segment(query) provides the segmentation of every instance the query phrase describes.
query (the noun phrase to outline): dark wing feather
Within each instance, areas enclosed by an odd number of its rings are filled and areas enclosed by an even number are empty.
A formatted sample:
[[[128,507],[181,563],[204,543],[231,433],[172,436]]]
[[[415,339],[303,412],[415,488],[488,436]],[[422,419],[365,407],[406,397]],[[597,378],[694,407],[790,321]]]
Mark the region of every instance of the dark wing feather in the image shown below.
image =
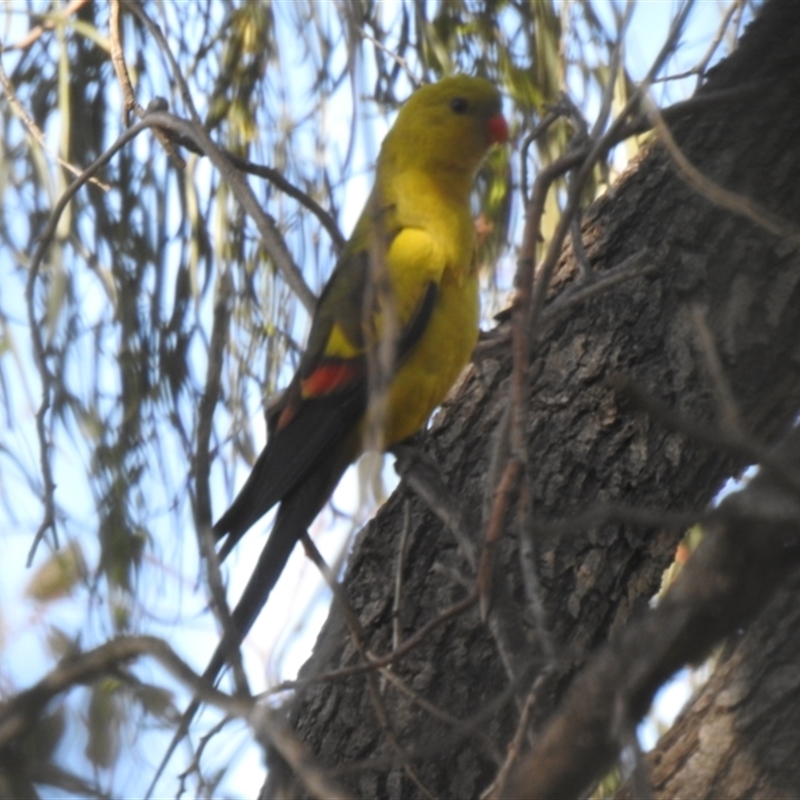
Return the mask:
[[[297,410],[286,427],[276,430],[256,462],[247,480],[231,506],[215,524],[213,530],[217,539],[227,537],[218,557],[223,560],[248,529],[260,518],[304,481],[313,470],[321,455],[336,449],[341,440],[347,436],[365,412],[367,399],[367,382],[363,376],[346,387],[328,395],[303,399],[298,403]],[[362,373],[367,369],[363,364]]]
[[[396,366],[400,366],[426,330],[438,296],[438,285],[430,281],[423,297],[405,328],[402,332],[398,342],[396,361]]]

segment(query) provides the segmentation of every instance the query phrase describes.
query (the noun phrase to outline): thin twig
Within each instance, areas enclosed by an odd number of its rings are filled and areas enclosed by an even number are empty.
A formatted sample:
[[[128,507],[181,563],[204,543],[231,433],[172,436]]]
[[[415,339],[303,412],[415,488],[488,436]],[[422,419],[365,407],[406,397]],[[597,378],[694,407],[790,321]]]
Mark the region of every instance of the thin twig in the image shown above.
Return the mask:
[[[211,335],[208,351],[206,380],[203,393],[199,403],[192,471],[195,489],[194,515],[199,547],[206,565],[206,579],[212,599],[212,609],[223,630],[223,638],[231,642],[237,641],[238,637],[233,627],[211,529],[211,507],[209,482],[210,468],[210,444],[213,416],[221,390],[221,375],[223,367],[225,347],[227,343],[234,290],[229,272],[222,272],[217,284]],[[233,668],[236,685],[241,694],[247,693],[247,684],[238,647],[232,647],[226,658]]]
[[[544,655],[547,668],[554,667],[557,660],[556,649],[547,622],[547,616],[538,573],[536,559],[537,551],[533,537],[529,535],[528,521],[531,516],[530,506],[531,502],[529,485],[524,481],[520,487],[521,496],[518,502],[518,541],[520,565],[526,594],[527,603],[534,620],[537,642]]]
[[[552,275],[562,249],[563,243],[579,205],[582,190],[597,160],[608,150],[610,142],[623,122],[640,101],[654,77],[674,48],[694,0],[688,0],[676,18],[664,44],[645,78],[633,93],[622,112],[612,123],[604,135],[594,140],[588,150],[582,149],[576,154],[561,157],[538,175],[526,210],[526,220],[516,278],[517,293],[512,308],[512,371],[510,405],[510,440],[511,458],[520,464],[512,469],[510,461],[506,475],[513,475],[515,481],[524,475],[527,458],[525,415],[530,354],[530,336],[538,327],[545,303]],[[569,182],[567,205],[557,225],[545,257],[534,272],[535,247],[540,238],[540,226],[547,194],[555,178],[574,166],[580,165],[579,169]]]
[[[511,771],[516,764],[523,747],[534,706],[539,698],[539,692],[545,680],[550,675],[547,669],[540,673],[527,695],[518,720],[514,736],[506,749],[506,756],[493,782],[481,795],[481,800],[490,800],[501,797]]]
[[[740,15],[744,5],[744,0],[734,0],[722,17],[716,34],[700,62],[696,65],[695,70],[697,77],[697,81],[695,91],[700,88],[702,81],[705,76],[708,65],[713,57],[727,30],[731,20],[736,12]]]
[[[566,114],[566,110],[561,106],[556,106],[551,108],[546,116],[542,120],[525,138],[520,149],[521,177],[521,184],[523,195],[524,207],[527,208],[530,202],[530,198],[528,194],[528,155],[530,148],[534,142],[544,134],[556,121]]]
[[[152,21],[139,3],[131,0],[125,0],[125,7],[144,24],[169,62],[173,77],[177,85],[181,98],[192,121],[198,125],[202,124],[187,83],[177,62],[160,27]]]
[[[371,664],[376,665],[383,659],[365,647],[365,635],[357,616],[349,604],[342,588],[320,554],[307,533],[302,540],[308,556],[321,572],[333,594],[338,608],[343,612],[357,649]],[[396,689],[433,717],[454,727],[462,725],[463,721],[441,710],[414,691],[392,670],[392,664],[384,666],[379,666],[378,670],[382,678],[393,685]],[[494,742],[479,729],[472,734],[480,740],[485,751],[495,757],[499,757]],[[393,648],[398,651],[399,643]]]
[[[366,673],[394,663],[412,651],[422,641],[436,629],[450,620],[464,613],[477,603],[478,597],[476,593],[472,593],[464,599],[456,603],[431,620],[410,637],[404,641],[400,648],[382,656],[377,656],[370,663],[343,668],[307,678],[281,682],[264,694],[270,695],[315,684],[339,681],[357,675]]]
[[[257,706],[253,715],[253,726],[259,740],[268,742],[291,768],[311,796],[320,800],[347,800],[350,796],[339,787],[331,782],[329,771],[319,767],[315,761],[309,757],[307,748],[301,740],[291,731],[279,712],[262,703]]]
[[[636,278],[655,274],[659,269],[656,263],[644,263],[653,257],[649,249],[645,247],[627,258],[618,266],[600,274],[587,283],[580,283],[562,292],[546,306],[541,318],[541,326],[550,325],[558,318],[578,305],[604,293],[624,282]],[[506,351],[512,334],[509,328],[495,330],[481,339],[473,352],[473,361],[478,362]],[[487,485],[493,485],[496,481],[487,477]],[[501,312],[498,318],[502,320],[506,312]],[[491,452],[497,453],[496,446]],[[488,512],[484,517],[488,519]]]
[[[535,535],[542,538],[549,537],[555,538],[573,534],[577,531],[592,528],[597,528],[611,522],[643,526],[642,527],[684,530],[696,524],[702,524],[707,517],[708,510],[667,512],[661,508],[649,508],[635,507],[620,503],[615,504],[602,502],[590,505],[580,513],[561,519],[537,519],[535,523]]]
[[[495,491],[493,508],[478,569],[476,585],[480,600],[480,611],[483,622],[488,619],[491,606],[491,594],[494,560],[494,552],[501,536],[511,492],[522,470],[521,462],[517,459],[512,457],[508,462],[502,478]]]
[[[520,679],[511,682],[499,695],[488,702],[475,715],[460,722],[459,727],[445,735],[438,735],[427,740],[423,740],[415,746],[407,748],[407,755],[414,760],[429,760],[443,756],[452,757],[458,745],[485,727],[490,720],[496,719],[498,712],[510,702],[519,685],[530,673],[529,669],[524,671]],[[369,758],[359,762],[345,763],[331,770],[332,775],[345,775],[386,770],[401,765],[398,759],[390,756]]]
[[[191,775],[197,773],[200,777],[200,764],[202,755],[210,741],[230,723],[232,718],[226,715],[203,735],[199,741],[191,762],[188,766],[178,777],[180,788],[178,794],[180,796],[184,790],[184,785],[186,781]]]
[[[601,103],[595,123],[592,128],[590,138],[595,141],[602,133],[606,126],[611,110],[622,57],[624,39],[636,5],[635,3],[627,3],[621,20],[617,19],[617,34],[609,61],[608,79],[602,95]]]
[[[341,253],[346,243],[346,239],[342,234],[332,216],[311,197],[286,179],[281,172],[269,166],[257,164],[242,158],[227,150],[223,149],[233,165],[242,171],[268,180],[287,195],[294,199],[313,214],[328,233],[337,253]]]
[[[468,528],[459,504],[441,478],[441,474],[435,462],[419,449],[408,445],[398,445],[391,449],[396,457],[396,469],[406,485],[425,502],[428,507],[453,535],[463,556],[474,573],[477,563],[474,546],[468,534]]]
[[[733,88],[710,92],[704,91],[686,100],[680,101],[660,111],[664,120],[671,123],[689,115],[731,103],[745,104],[749,102],[758,95],[769,90],[769,85],[762,82],[754,82]],[[648,113],[641,113],[619,127],[609,143],[612,147],[631,136],[643,134],[653,129],[654,125]]]
[[[440,709],[432,703],[421,696],[407,685],[391,668],[381,668],[381,676],[412,702],[426,712],[432,717],[454,728],[462,727],[464,721]],[[481,746],[483,754],[495,761],[499,766],[502,762],[502,756],[495,743],[490,736],[480,729],[474,729],[470,735],[478,741]]]
[[[698,343],[714,387],[721,413],[721,427],[739,439],[743,436],[744,428],[741,416],[730,385],[728,381],[712,334],[708,326],[705,309],[695,303],[691,310],[692,319],[697,333]]]
[[[109,10],[109,37],[111,52],[111,59],[114,70],[123,93],[123,116],[124,124],[128,126],[130,112],[136,109],[138,105],[124,57],[122,42],[120,0],[111,0]],[[141,118],[145,109],[141,109],[142,113],[137,115]]]
[[[387,55],[401,67],[415,90],[421,86],[420,82],[406,60],[390,49],[377,39],[368,33],[361,26],[356,26],[356,30],[361,36]]]
[[[403,523],[399,540],[395,572],[395,580],[392,613],[392,637],[393,649],[397,649],[401,642],[401,625],[400,616],[402,603],[403,585],[403,574],[405,567],[405,562],[409,531],[411,525],[410,500],[407,496],[403,503]]]
[[[35,363],[42,382],[42,398],[36,414],[36,423],[40,462],[44,486],[43,491],[44,514],[28,554],[27,565],[31,564],[39,544],[50,529],[53,533],[55,546],[58,547],[54,493],[55,486],[50,459],[50,444],[45,420],[51,406],[53,391],[51,375],[47,365],[44,345],[35,310],[35,289],[44,256],[54,236],[63,211],[77,191],[88,181],[128,142],[153,123],[149,120],[144,121],[125,132],[113,145],[78,176],[65,190],[54,207],[47,225],[40,236],[29,266],[25,295],[27,312]]]
[[[55,28],[57,19],[64,20],[76,13],[85,5],[90,1],[88,0],[72,0],[68,4],[58,11],[54,13],[46,15],[43,23],[29,30],[25,36],[15,43],[5,47],[5,51],[22,50],[27,49],[43,35],[47,31]]]
[[[125,126],[130,123],[130,112],[134,111],[139,120],[143,118],[148,111],[137,102],[125,60],[122,44],[121,9],[121,0],[112,0],[110,5],[109,22],[109,36],[112,64],[123,93],[123,118]],[[165,131],[156,128],[154,134],[161,144],[170,160],[177,169],[184,170],[186,166],[186,162],[176,150],[174,145]],[[168,110],[168,104],[165,100],[157,99],[153,102],[158,105],[158,110]],[[152,102],[149,109],[153,111],[156,107]],[[127,8],[132,7],[126,3]]]
[[[594,142],[581,162],[581,166],[570,182],[567,204],[551,241],[546,257],[536,270],[537,277],[528,311],[528,325],[525,333],[536,328],[546,300],[551,277],[559,256],[573,216],[579,204],[581,192],[597,161],[609,148],[610,144],[617,132],[634,108],[641,102],[654,77],[675,47],[694,1],[688,0],[674,21],[667,38],[658,55],[644,79],[632,94],[623,110],[612,123],[605,134]],[[529,232],[527,248],[522,250],[525,255],[533,252],[530,239],[539,232],[538,219],[534,230]],[[532,268],[526,266],[526,279],[533,279]],[[549,182],[542,187],[545,193],[549,188]],[[541,198],[541,209],[544,205],[544,198]],[[540,216],[538,206],[534,211]]]
[[[541,319],[541,325],[549,324],[566,312],[571,310],[576,306],[606,292],[624,282],[639,277],[654,274],[658,268],[654,263],[644,263],[652,257],[649,248],[643,248],[627,258],[618,266],[604,272],[599,276],[594,278],[587,284],[580,284],[562,293],[544,309]]]

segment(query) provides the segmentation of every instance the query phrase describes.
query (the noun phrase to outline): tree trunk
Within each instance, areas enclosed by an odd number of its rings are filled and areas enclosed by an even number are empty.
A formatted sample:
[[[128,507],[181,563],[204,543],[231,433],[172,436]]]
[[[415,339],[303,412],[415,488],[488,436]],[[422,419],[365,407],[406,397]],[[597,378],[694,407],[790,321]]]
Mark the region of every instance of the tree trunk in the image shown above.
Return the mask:
[[[683,531],[602,521],[545,536],[542,521],[568,517],[600,502],[672,511],[704,509],[726,479],[746,466],[740,458],[701,444],[616,396],[607,379],[619,373],[667,403],[687,419],[713,430],[720,416],[714,384],[700,350],[693,306],[702,306],[744,424],[766,442],[781,437],[800,406],[800,260],[796,243],[701,195],[679,176],[669,155],[659,146],[649,149],[584,217],[583,237],[592,269],[598,278],[641,252],[650,270],[545,320],[531,352],[527,487],[533,508],[534,530],[516,531],[516,496],[512,498],[496,560],[492,613],[485,625],[475,604],[439,625],[391,668],[417,696],[401,692],[388,679],[362,673],[297,689],[290,723],[319,765],[339,769],[335,779],[352,794],[365,797],[476,796],[493,780],[519,718],[520,705],[546,661],[524,585],[517,537],[534,537],[537,569],[557,664],[537,690],[531,721],[534,736],[593,649],[614,634],[657,589]],[[787,230],[800,218],[800,18],[794,3],[768,2],[734,54],[715,70],[697,96],[706,99],[671,125],[681,152],[708,178],[783,220]],[[412,490],[402,485],[355,541],[343,587],[360,622],[366,648],[379,656],[391,652],[395,577],[400,570],[403,586],[398,616],[402,642],[470,593],[474,575],[449,531]],[[510,347],[495,348],[475,363],[424,438],[424,451],[434,459],[479,553],[492,494],[497,432],[509,399]],[[744,745],[733,740],[784,718],[750,710],[745,723],[715,723],[706,710],[705,723],[690,713],[671,737],[705,744],[698,769],[707,775]],[[364,663],[335,603],[301,679]],[[562,255],[550,301],[574,287],[577,276],[570,248]],[[757,648],[739,647],[724,669],[744,670]],[[780,762],[768,748],[754,747],[748,753],[764,770]],[[784,625],[773,625],[760,633],[763,651],[788,633]],[[662,796],[732,796],[711,781],[706,794],[680,789]],[[286,773],[274,762],[266,794],[276,795]],[[737,705],[712,695],[714,706],[732,714]],[[798,648],[786,639],[785,665],[797,658]],[[407,550],[398,568],[399,545],[406,526]],[[707,740],[718,737],[734,750],[715,749]],[[431,713],[418,697],[461,723]]]
[[[797,664],[800,653],[800,610],[797,603],[800,576],[796,575],[786,583],[747,631],[727,642],[719,663],[708,682],[648,757],[654,797],[658,800],[677,800],[681,798],[752,798],[756,800],[796,799],[800,785],[800,730],[798,726],[800,674]],[[618,795],[618,800],[633,797],[628,787]]]

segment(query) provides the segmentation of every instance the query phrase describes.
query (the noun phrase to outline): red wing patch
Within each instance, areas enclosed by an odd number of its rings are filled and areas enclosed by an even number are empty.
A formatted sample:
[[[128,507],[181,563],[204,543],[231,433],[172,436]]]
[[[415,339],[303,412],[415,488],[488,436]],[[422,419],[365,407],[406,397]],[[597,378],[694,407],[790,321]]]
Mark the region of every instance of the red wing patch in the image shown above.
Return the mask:
[[[325,362],[316,368],[306,379],[302,380],[301,385],[302,396],[305,398],[318,396],[330,393],[352,383],[355,378],[359,375],[361,363],[343,360]]]

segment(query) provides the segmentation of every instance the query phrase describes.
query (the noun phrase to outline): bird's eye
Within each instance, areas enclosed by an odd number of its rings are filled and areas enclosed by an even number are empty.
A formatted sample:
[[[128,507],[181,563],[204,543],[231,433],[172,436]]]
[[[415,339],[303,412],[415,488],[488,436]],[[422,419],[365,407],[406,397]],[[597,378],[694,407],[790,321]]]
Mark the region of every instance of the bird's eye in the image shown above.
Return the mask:
[[[468,100],[462,97],[454,97],[450,102],[450,107],[454,113],[459,114],[466,114],[469,108],[469,104]]]

